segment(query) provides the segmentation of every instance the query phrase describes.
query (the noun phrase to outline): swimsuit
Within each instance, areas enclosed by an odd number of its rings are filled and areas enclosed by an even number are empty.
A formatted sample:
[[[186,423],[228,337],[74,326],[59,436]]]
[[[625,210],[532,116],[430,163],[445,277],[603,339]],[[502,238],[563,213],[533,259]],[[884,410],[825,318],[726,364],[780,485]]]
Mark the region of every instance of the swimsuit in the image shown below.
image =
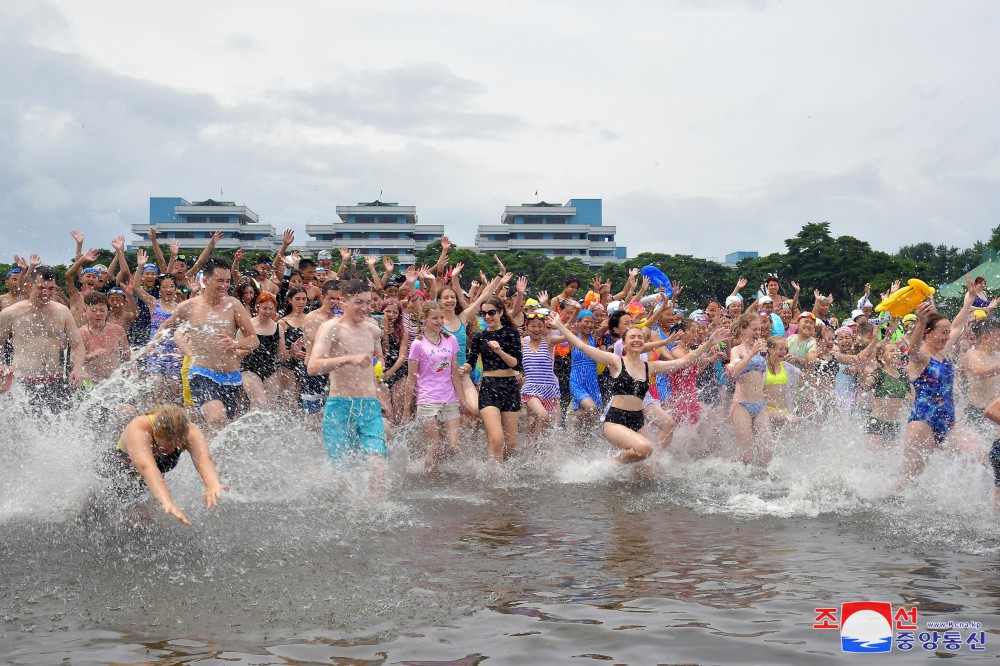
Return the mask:
[[[263,381],[267,379],[277,371],[278,365],[278,346],[280,339],[280,332],[277,328],[272,335],[257,335],[259,343],[257,347],[244,357],[241,366],[242,370],[255,373]]]
[[[182,356],[177,349],[172,336],[160,338],[153,351],[150,352],[146,358],[147,371],[152,374],[160,374],[169,378],[176,379],[180,377],[182,360]],[[170,314],[162,310],[161,303],[157,300],[156,307],[150,315],[149,340],[153,338],[161,325],[170,318]]]
[[[135,500],[144,496],[147,489],[146,483],[126,451],[122,450],[124,433],[119,439],[114,449],[108,451],[98,466],[99,473],[103,476],[114,481],[114,493],[124,500]],[[166,454],[157,452],[154,439],[152,450],[154,461],[161,475],[165,474],[175,468],[183,452],[182,448],[176,448],[170,453]],[[154,420],[152,415],[147,415],[152,426]]]
[[[735,379],[737,382],[750,372],[755,372],[766,373],[767,369],[766,358],[758,353],[752,357],[743,371]],[[738,404],[744,407],[753,419],[766,407],[766,402],[752,402],[740,401]]]
[[[214,371],[198,366],[192,366],[189,375],[189,383],[193,400],[196,406],[201,407],[210,402],[221,401],[229,419],[234,419],[245,409],[247,401],[242,385],[242,377],[239,371],[228,373]]]
[[[525,381],[520,390],[523,402],[527,402],[530,398],[535,397],[542,401],[548,411],[554,411],[555,406],[549,410],[549,405],[558,406],[560,395],[559,383],[554,371],[553,359],[549,352],[547,339],[542,340],[537,352],[531,350],[529,338],[525,338],[523,349],[523,364],[525,372]]]
[[[387,369],[391,368],[397,361],[399,357],[401,344],[400,340],[396,337],[395,333],[390,331],[383,340],[384,366]],[[386,376],[383,380],[385,384],[391,387],[407,377],[407,364],[403,363],[398,370],[391,375]]]
[[[648,363],[644,362],[645,379],[637,380],[627,371],[623,359],[621,370],[617,376],[611,379],[612,396],[622,395],[643,398],[648,393],[650,385]],[[611,406],[604,417],[604,423],[619,424],[637,432],[644,427],[644,413],[642,409],[636,410],[626,410]]]
[[[341,461],[345,455],[352,453],[371,454],[388,457],[388,450],[385,443],[386,435],[382,418],[381,404],[377,398],[345,397],[327,397],[322,423],[323,441],[331,462],[336,463]]]
[[[941,444],[954,424],[955,414],[952,391],[953,391],[954,371],[953,367],[947,359],[939,361],[931,357],[926,368],[913,383],[915,394],[913,406],[908,422],[925,422],[932,428],[935,442]]]
[[[474,367],[477,361],[481,359],[484,372],[507,370],[514,370],[523,372],[521,339],[516,329],[510,326],[502,326],[496,330],[483,330],[474,337],[469,346],[466,363]],[[483,376],[480,386],[478,405],[480,410],[489,407],[496,407],[502,412],[517,412],[521,410],[520,392],[517,378],[513,376]],[[517,362],[514,368],[509,367],[486,343],[493,340],[497,341],[504,353],[515,358]]]
[[[584,400],[589,399],[595,403],[598,409],[602,406],[602,402],[597,373],[597,363],[583,352],[574,347],[571,353],[572,363],[569,381],[569,387],[572,398],[573,409],[577,411]],[[592,335],[588,335],[589,345],[594,346],[594,339]]]

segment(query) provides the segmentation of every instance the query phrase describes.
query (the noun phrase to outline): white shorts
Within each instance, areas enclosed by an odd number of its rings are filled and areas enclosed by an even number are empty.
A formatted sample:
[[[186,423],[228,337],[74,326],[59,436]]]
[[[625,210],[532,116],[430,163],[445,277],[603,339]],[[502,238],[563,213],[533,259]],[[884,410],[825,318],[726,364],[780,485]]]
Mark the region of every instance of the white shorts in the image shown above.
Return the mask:
[[[430,403],[418,404],[416,414],[417,419],[424,419],[435,418],[442,423],[454,420],[460,418],[461,414],[458,402],[451,402],[447,403]]]

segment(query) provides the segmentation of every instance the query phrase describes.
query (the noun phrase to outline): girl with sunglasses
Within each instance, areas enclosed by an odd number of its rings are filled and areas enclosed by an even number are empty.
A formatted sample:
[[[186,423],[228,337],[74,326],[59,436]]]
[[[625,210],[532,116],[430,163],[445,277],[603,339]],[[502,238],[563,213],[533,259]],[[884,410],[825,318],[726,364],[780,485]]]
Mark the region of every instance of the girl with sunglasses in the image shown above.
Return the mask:
[[[486,323],[486,329],[477,334],[469,344],[466,363],[461,367],[462,375],[468,375],[479,359],[482,359],[483,377],[480,387],[478,405],[487,435],[490,460],[502,462],[514,453],[517,443],[519,414],[521,407],[518,373],[523,371],[521,340],[517,330],[498,297],[492,296],[483,303],[479,313]]]

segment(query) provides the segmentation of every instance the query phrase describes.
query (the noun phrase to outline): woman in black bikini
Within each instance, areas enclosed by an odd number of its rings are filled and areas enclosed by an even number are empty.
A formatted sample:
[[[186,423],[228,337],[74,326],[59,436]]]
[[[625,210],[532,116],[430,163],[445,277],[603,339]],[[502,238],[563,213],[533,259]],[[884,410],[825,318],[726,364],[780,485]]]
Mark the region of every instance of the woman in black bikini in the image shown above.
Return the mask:
[[[642,329],[635,327],[629,328],[624,335],[624,356],[601,350],[585,343],[564,325],[558,316],[551,314],[548,319],[549,324],[565,336],[568,342],[596,362],[604,365],[610,370],[612,378],[611,384],[612,398],[604,420],[604,434],[613,447],[622,451],[614,458],[621,463],[635,463],[645,459],[651,455],[653,448],[646,430],[643,409],[643,399],[649,388],[650,380],[658,374],[665,372],[672,372],[694,364],[706,351],[726,338],[729,333],[724,329],[719,329],[701,345],[680,359],[665,361],[644,362],[641,357],[645,340]]]
[[[257,315],[252,321],[259,343],[257,348],[248,352],[238,351],[244,354],[241,366],[244,390],[254,409],[266,409],[272,407],[280,390],[279,379],[276,375],[280,362],[287,360],[287,355],[283,333],[277,322],[277,303],[274,296],[266,292],[259,295],[256,302]]]

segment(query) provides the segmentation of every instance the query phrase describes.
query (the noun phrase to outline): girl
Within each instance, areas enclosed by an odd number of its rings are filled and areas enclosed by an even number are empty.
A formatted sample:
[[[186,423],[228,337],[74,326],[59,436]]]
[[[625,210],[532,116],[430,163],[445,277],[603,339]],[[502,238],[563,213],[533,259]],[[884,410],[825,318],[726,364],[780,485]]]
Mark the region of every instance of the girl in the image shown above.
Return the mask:
[[[574,346],[571,354],[572,364],[569,383],[573,408],[579,411],[579,425],[592,425],[596,423],[602,404],[598,376],[597,364],[582,350]],[[598,348],[594,337],[595,321],[593,314],[590,310],[582,310],[577,317],[577,325],[580,334],[589,346]]]
[[[282,329],[277,325],[277,302],[275,296],[265,292],[259,295],[255,303],[256,316],[251,319],[259,342],[259,346],[251,351],[237,350],[237,354],[243,357],[241,366],[244,390],[254,409],[266,409],[272,406],[280,389],[279,378],[276,374],[280,362],[289,360]]]
[[[463,375],[469,374],[476,364],[477,360],[482,359],[483,373],[478,402],[481,417],[487,434],[490,458],[497,462],[502,462],[512,455],[517,444],[519,412],[521,408],[517,373],[523,371],[521,341],[516,329],[498,297],[492,296],[483,303],[479,312],[486,324],[486,329],[475,336],[469,346],[467,361],[461,368]]]
[[[403,417],[403,406],[408,394],[404,391],[407,374],[407,363],[410,347],[409,338],[404,327],[401,307],[397,299],[386,299],[383,303],[382,341],[385,369],[383,373],[383,381],[388,390],[390,421],[397,426]]]
[[[862,387],[872,392],[872,403],[867,425],[870,444],[874,447],[895,444],[898,440],[900,433],[900,412],[909,393],[909,382],[900,364],[902,356],[899,346],[889,342],[883,346],[877,360],[867,366],[859,382]]]
[[[146,350],[146,370],[153,378],[153,390],[154,400],[158,403],[180,403],[182,399],[181,388],[181,369],[183,358],[177,349],[172,336],[168,336],[157,342],[155,347]],[[145,342],[150,343],[162,323],[169,319],[178,304],[176,283],[173,274],[164,274],[157,277],[155,286],[159,293],[159,299],[153,296],[144,288],[148,281],[142,279],[139,272],[149,258],[144,250],[138,249],[136,255],[138,263],[134,280],[135,292],[150,312],[150,323],[148,337]]]
[[[949,357],[963,333],[975,295],[975,289],[970,279],[966,276],[968,288],[962,308],[952,322],[936,311],[931,303],[925,302],[916,307],[917,321],[911,335],[907,370],[914,389],[913,407],[905,429],[903,475],[898,485],[903,485],[923,472],[927,458],[933,450],[953,438],[962,449],[971,454],[975,453],[975,439],[964,429],[954,427],[954,405],[953,394],[954,370]]]
[[[756,313],[749,313],[740,316],[733,328],[733,333],[740,342],[730,350],[730,362],[726,374],[735,381],[735,390],[731,412],[738,447],[738,451],[735,459],[746,464],[755,463],[765,466],[770,462],[773,452],[771,424],[764,390],[765,358],[760,354],[767,346],[761,338],[762,320]],[[758,439],[758,447],[754,446],[754,437]]]
[[[633,463],[646,459],[653,451],[645,426],[643,410],[643,399],[649,389],[651,377],[663,372],[674,371],[692,364],[713,345],[725,337],[725,331],[717,331],[708,341],[679,360],[644,362],[641,356],[645,339],[642,329],[632,327],[625,332],[623,347],[626,354],[622,356],[596,348],[577,337],[554,314],[549,317],[549,323],[560,331],[574,348],[587,356],[592,362],[604,364],[611,369],[612,381],[612,398],[603,425],[604,434],[611,445],[621,451],[614,459],[621,463]]]
[[[409,351],[404,397],[404,421],[408,421],[412,415],[413,395],[416,400],[417,421],[428,444],[424,465],[427,472],[435,472],[442,459],[456,454],[459,450],[459,432],[462,410],[473,413],[464,396],[457,362],[458,346],[456,338],[444,331],[445,309],[439,302],[424,303],[422,314],[422,334],[416,338]]]
[[[306,339],[303,328],[309,300],[305,290],[300,287],[287,290],[286,303],[290,310],[278,323],[285,343],[285,359],[276,372],[277,380],[280,387],[279,399],[286,409],[290,411],[298,405],[299,397],[302,393],[302,383],[308,379],[305,362],[306,353],[305,348]]]
[[[183,408],[176,405],[160,405],[148,414],[136,417],[128,423],[115,449],[108,454],[104,462],[103,475],[112,480],[116,494],[125,500],[140,500],[148,493],[159,502],[165,514],[173,516],[186,526],[191,524],[173,500],[162,476],[174,468],[185,451],[189,454],[205,486],[204,498],[207,509],[217,506],[222,492],[229,487],[221,485],[209,452],[209,447],[201,430],[190,422]]]
[[[788,411],[791,404],[791,390],[797,383],[802,372],[784,359],[788,356],[788,346],[786,340],[783,336],[771,336],[767,341],[765,378],[764,383],[764,392],[772,424],[778,427],[789,424],[796,425],[799,419]]]
[[[453,272],[452,277],[455,282],[442,288],[439,294],[439,300],[444,307],[445,313],[444,331],[454,336],[459,346],[458,359],[459,366],[465,365],[469,338],[478,331],[478,321],[476,315],[484,301],[494,295],[496,291],[506,285],[505,276],[497,276],[482,289],[474,302],[470,303],[465,309],[461,309],[459,304],[458,287],[453,285],[457,283],[458,275]],[[469,404],[478,404],[478,395],[474,379],[471,375],[463,377],[463,391]]]
[[[521,401],[528,411],[530,426],[529,443],[536,443],[542,432],[552,424],[552,414],[559,409],[560,390],[558,380],[554,372],[554,355],[556,344],[563,341],[562,337],[552,335],[546,321],[549,312],[546,308],[525,313],[527,336],[522,339],[522,355],[525,381],[521,388]]]

